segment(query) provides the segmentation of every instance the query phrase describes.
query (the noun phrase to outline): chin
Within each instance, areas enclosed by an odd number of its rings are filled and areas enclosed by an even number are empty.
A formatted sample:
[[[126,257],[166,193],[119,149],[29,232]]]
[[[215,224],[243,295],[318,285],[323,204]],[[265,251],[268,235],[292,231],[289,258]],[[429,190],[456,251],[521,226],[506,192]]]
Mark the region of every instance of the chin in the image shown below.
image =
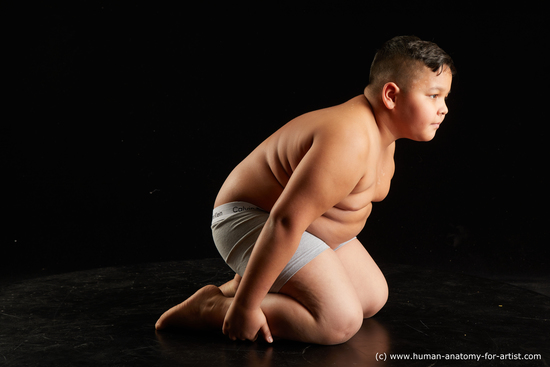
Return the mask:
[[[427,138],[426,140],[422,140],[426,142],[432,141],[435,137],[435,133],[434,135],[429,138]]]
[[[435,138],[435,134],[434,134],[430,136],[422,136],[416,137],[412,139],[411,140],[419,142],[428,142],[434,139]]]

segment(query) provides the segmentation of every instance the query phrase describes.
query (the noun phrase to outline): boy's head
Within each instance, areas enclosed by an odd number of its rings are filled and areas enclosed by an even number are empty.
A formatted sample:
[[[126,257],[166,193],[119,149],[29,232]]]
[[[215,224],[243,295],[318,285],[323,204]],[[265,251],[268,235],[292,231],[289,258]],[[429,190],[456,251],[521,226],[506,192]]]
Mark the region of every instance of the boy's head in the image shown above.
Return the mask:
[[[415,76],[417,72],[425,66],[434,72],[441,73],[448,67],[452,74],[455,75],[455,69],[453,61],[449,55],[433,42],[424,41],[415,36],[399,36],[391,39],[385,43],[377,52],[371,65],[369,81],[369,86],[379,92],[385,84],[389,82],[395,82],[401,89],[406,90]]]

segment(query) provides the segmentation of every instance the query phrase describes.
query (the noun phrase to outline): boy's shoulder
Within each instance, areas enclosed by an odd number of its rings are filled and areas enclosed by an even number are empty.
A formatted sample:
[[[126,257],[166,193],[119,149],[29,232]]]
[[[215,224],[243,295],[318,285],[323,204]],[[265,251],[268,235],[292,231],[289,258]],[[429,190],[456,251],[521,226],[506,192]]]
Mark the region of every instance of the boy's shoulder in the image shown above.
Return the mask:
[[[355,142],[361,144],[371,143],[375,140],[379,133],[375,118],[371,108],[364,96],[358,96],[342,104],[328,108],[324,110],[320,110],[318,128],[317,132],[330,138],[337,139],[344,139],[350,143]]]
[[[280,153],[288,154],[293,151],[302,155],[315,143],[324,146],[323,150],[336,149],[340,152],[350,154],[350,159],[372,153],[370,149],[379,145],[379,133],[374,116],[370,107],[364,96],[359,96],[339,105],[312,111],[297,117],[284,126],[268,140],[272,144],[268,145]]]

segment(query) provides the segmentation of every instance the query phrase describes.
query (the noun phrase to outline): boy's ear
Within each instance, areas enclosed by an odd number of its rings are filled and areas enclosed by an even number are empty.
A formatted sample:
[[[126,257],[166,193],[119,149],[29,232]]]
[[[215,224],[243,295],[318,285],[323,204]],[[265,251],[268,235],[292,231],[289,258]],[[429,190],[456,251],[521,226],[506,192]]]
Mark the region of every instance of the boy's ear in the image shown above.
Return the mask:
[[[395,83],[393,82],[389,82],[384,85],[382,89],[382,99],[386,107],[391,110],[391,109],[395,108],[396,101],[396,97],[400,90],[399,86]]]

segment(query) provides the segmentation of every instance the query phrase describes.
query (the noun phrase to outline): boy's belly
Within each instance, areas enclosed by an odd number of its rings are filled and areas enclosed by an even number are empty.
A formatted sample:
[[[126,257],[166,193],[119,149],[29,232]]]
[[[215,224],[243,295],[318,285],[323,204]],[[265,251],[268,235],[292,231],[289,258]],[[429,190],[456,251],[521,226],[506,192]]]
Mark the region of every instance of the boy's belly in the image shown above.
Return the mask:
[[[309,225],[307,231],[324,241],[331,247],[335,247],[355,237],[361,232],[372,209],[372,202],[373,190],[368,188],[356,193],[352,194],[336,206],[330,209]],[[246,169],[248,165],[243,162],[230,175],[222,187],[215,202],[215,206],[237,201],[243,201],[256,205],[266,211],[270,211],[284,190],[284,185],[276,178],[274,173],[269,168],[252,170]],[[255,165],[261,168],[262,165]]]
[[[372,204],[368,204],[365,208],[355,211],[345,211],[335,208],[333,208],[317,219],[308,227],[307,231],[321,239],[331,247],[335,248],[342,243],[347,241],[357,236],[363,228],[372,209]]]
[[[372,204],[366,191],[361,198],[355,197],[353,201],[355,204],[360,203],[355,210],[349,202],[347,207],[351,209],[346,210],[335,207],[330,209],[320,217],[310,224],[307,231],[324,241],[331,247],[335,247],[357,236],[363,228],[372,210]],[[218,206],[229,202],[242,201],[256,205],[269,212],[284,189],[275,181],[272,182],[266,178],[260,187],[255,185],[249,186],[252,183],[258,182],[254,180],[228,180],[220,192],[214,206]]]

